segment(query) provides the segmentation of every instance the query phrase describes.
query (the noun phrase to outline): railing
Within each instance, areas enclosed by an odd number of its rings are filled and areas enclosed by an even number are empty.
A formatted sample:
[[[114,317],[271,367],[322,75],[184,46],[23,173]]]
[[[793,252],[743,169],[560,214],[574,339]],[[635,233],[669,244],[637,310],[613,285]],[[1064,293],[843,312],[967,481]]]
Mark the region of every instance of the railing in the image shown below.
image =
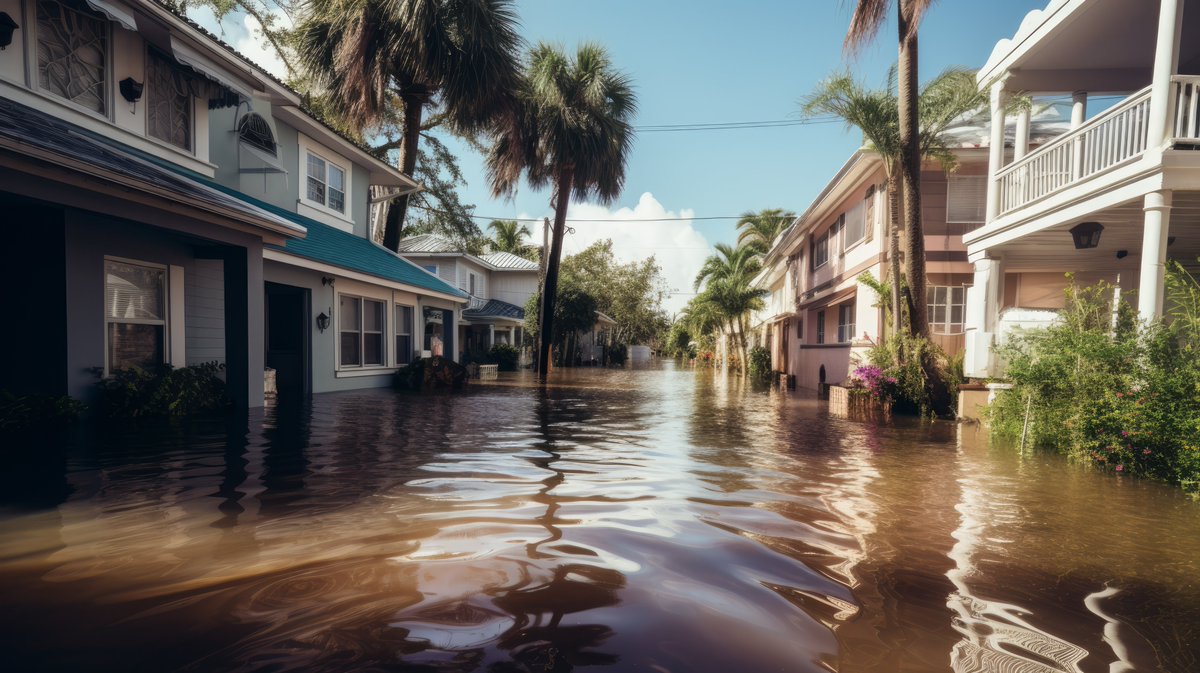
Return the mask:
[[[482,309],[487,304],[487,300],[473,295],[469,295],[467,310],[475,310]]]
[[[1132,159],[1146,151],[1151,89],[1147,87],[1068,133],[1041,147],[998,173],[997,180],[1000,191],[1000,213],[1007,213],[1041,199]],[[1192,84],[1192,107],[1196,107],[1196,84],[1200,82],[1198,77]],[[1198,130],[1194,120],[1191,125],[1194,132]]]
[[[1173,144],[1200,144],[1200,116],[1197,111],[1200,106],[1200,77],[1190,76],[1177,76],[1172,78],[1173,82],[1174,105]]]

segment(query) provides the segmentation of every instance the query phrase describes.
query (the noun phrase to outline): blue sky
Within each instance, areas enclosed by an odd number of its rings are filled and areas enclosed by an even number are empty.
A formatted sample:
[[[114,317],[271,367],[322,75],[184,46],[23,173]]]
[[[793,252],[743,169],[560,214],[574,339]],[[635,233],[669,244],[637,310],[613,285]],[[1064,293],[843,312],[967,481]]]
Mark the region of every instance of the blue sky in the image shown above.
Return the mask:
[[[640,99],[636,125],[779,120],[798,116],[798,101],[826,75],[847,67],[869,82],[882,83],[896,56],[894,23],[854,60],[846,61],[840,45],[849,19],[851,2],[839,0],[729,2],[725,0],[519,0],[518,7],[526,40],[557,42],[570,49],[585,39],[605,44],[617,66],[632,76]],[[612,237],[619,256],[630,260],[656,255],[677,294],[668,307],[676,310],[689,296],[691,280],[712,243],[733,241],[733,221],[690,221],[690,217],[727,216],[774,206],[801,212],[861,141],[859,134],[837,123],[747,130],[640,133],[629,161],[624,195],[609,208],[577,203],[569,213],[574,217],[633,219],[672,216],[677,222],[580,223],[564,245],[568,254],[599,238]],[[921,27],[921,80],[951,65],[981,66],[998,40],[1013,35],[1027,11],[1045,6],[1045,0],[949,0],[935,4]],[[550,216],[549,193],[521,188],[513,202],[490,199],[481,158],[466,146],[454,142],[468,183],[462,187],[463,202],[475,204],[480,216]],[[238,20],[225,20],[226,38],[246,53],[255,55]]]

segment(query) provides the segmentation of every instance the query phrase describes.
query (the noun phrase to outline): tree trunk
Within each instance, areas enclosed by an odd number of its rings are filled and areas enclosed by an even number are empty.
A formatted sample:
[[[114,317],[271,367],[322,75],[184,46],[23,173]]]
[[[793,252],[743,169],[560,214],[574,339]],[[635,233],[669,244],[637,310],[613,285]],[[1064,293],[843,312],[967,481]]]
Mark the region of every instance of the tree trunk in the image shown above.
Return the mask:
[[[891,327],[893,336],[900,334],[902,321],[901,298],[900,243],[899,244],[901,221],[900,194],[897,176],[893,170],[887,177],[887,193],[889,204],[889,246],[888,250],[890,281],[892,287],[891,306]]]
[[[547,383],[552,342],[553,315],[557,289],[562,246],[565,233],[565,221],[573,184],[573,168],[565,168],[558,172],[555,193],[555,217],[551,249],[548,254],[546,273],[542,290],[542,313],[539,334],[539,349],[538,378],[542,384]]]
[[[910,292],[912,309],[909,318],[909,331],[914,336],[927,337],[929,332],[926,297],[926,260],[921,208],[920,182],[921,160],[918,107],[918,46],[916,26],[911,25],[913,0],[899,0],[899,49],[898,86],[901,159],[899,164],[904,200],[906,243],[905,271]]]
[[[404,134],[400,157],[400,170],[409,177],[413,175],[417,158],[423,110],[426,96],[403,96],[404,108]],[[398,252],[409,201],[411,194],[406,194],[391,200],[385,220],[384,247],[394,252]]]

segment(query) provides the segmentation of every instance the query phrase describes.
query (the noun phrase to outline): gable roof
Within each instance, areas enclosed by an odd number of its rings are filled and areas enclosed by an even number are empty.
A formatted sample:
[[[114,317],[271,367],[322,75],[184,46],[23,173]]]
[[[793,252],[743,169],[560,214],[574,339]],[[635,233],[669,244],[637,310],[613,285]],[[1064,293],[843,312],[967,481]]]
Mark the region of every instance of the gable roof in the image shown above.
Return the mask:
[[[500,269],[528,271],[535,271],[539,269],[539,265],[537,263],[509,252],[494,252],[479,258],[484,261]]]
[[[462,313],[464,319],[479,319],[500,318],[523,322],[525,315],[524,309],[515,305],[500,300],[492,299],[476,309],[466,309]]]
[[[434,234],[425,234],[402,239],[399,244],[399,253],[415,253],[419,252],[434,253],[448,253],[467,254],[460,250],[456,244],[449,240]]]
[[[436,234],[423,234],[400,240],[399,251],[400,255],[419,256],[454,256],[466,258],[488,269],[495,271],[537,271],[540,265],[508,252],[496,252],[478,256],[462,251],[458,245],[452,241]]]

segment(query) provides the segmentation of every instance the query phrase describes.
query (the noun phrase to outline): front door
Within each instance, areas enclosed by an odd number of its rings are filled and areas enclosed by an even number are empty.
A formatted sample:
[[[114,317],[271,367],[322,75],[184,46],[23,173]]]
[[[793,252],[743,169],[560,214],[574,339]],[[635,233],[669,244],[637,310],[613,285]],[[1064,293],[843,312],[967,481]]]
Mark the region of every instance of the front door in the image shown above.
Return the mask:
[[[297,397],[311,393],[310,352],[310,289],[267,282],[266,287],[266,366],[275,369],[277,389],[280,397]]]

